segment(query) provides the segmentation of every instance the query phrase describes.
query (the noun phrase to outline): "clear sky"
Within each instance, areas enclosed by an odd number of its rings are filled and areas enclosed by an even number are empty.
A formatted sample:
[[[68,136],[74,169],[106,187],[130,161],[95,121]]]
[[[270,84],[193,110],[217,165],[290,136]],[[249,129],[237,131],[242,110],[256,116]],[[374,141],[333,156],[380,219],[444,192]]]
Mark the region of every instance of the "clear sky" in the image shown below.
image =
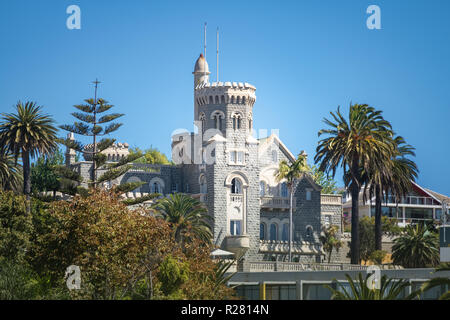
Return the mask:
[[[279,129],[280,138],[295,155],[304,148],[312,160],[318,140],[317,131],[325,126],[321,120],[340,105],[346,112],[350,102],[369,104],[384,111],[385,118],[391,122],[395,130],[417,149],[416,161],[420,170],[419,184],[450,196],[450,105],[450,0],[416,1],[362,1],[312,1],[234,1],[62,0],[1,0],[0,5],[0,112],[11,112],[18,99],[35,101],[60,124],[73,123],[73,105],[93,95],[92,81],[98,78],[102,83],[98,94],[116,106],[115,111],[125,113],[124,126],[114,135],[119,141],[143,148],[154,146],[170,156],[171,133],[178,127],[193,131],[193,66],[203,46],[203,23],[208,22],[207,45],[207,59],[215,82],[215,30],[219,25],[221,36],[220,80],[248,82],[256,86],[257,100],[254,109],[254,125],[256,129]],[[81,8],[81,30],[68,30],[66,8],[73,3]],[[381,30],[368,30],[366,8],[373,3],[381,8]]]

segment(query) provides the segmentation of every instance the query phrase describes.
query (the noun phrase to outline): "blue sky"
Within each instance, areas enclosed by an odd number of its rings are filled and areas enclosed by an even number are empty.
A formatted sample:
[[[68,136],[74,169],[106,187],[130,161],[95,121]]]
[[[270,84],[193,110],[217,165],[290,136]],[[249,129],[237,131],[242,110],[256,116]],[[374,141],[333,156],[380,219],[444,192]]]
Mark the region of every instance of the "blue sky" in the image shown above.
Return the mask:
[[[97,76],[102,82],[99,94],[116,106],[115,111],[125,113],[124,126],[114,135],[118,140],[143,148],[153,145],[170,156],[170,134],[180,127],[193,131],[193,65],[202,49],[203,23],[208,21],[207,58],[215,81],[215,29],[219,25],[221,34],[220,80],[249,82],[257,87],[257,101],[254,108],[254,125],[256,129],[279,129],[281,139],[295,154],[304,149],[313,158],[318,141],[317,132],[324,127],[321,119],[340,105],[347,111],[350,102],[367,103],[384,111],[384,117],[392,123],[395,130],[417,149],[416,161],[420,169],[419,184],[450,196],[449,135],[450,105],[450,0],[419,1],[362,1],[204,1],[46,0],[39,1],[3,0],[0,4],[0,112],[11,112],[17,100],[33,100],[44,106],[46,112],[53,115],[58,124],[73,123],[73,105],[93,95],[92,82]],[[73,3],[81,7],[81,30],[68,30],[66,26],[66,8]],[[366,26],[366,8],[373,3],[381,8],[381,30],[369,30]]]

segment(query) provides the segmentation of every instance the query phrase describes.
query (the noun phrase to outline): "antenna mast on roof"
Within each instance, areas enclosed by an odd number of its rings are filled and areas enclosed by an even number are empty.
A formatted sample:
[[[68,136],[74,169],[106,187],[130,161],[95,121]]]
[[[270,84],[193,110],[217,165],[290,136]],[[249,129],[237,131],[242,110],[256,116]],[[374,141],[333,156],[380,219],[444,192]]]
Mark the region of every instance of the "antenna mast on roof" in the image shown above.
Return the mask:
[[[216,74],[217,80],[215,81],[219,82],[219,27],[217,27],[217,41],[216,58],[216,69],[217,67]]]
[[[206,47],[207,45],[206,40],[206,36],[207,24],[205,21],[204,28],[204,78],[206,83]]]

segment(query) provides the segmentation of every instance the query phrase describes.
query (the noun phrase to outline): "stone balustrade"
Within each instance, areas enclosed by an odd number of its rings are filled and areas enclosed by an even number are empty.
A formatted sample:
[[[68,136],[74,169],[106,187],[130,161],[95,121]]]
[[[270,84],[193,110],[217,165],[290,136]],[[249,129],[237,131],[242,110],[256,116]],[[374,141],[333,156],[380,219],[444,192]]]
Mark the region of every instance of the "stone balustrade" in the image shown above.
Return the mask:
[[[369,266],[361,265],[344,264],[312,263],[287,262],[269,261],[251,261],[249,262],[245,262],[243,267],[245,272],[286,272],[309,271],[366,271]],[[379,268],[384,269],[402,269],[402,267],[393,265],[383,265]]]
[[[260,204],[261,208],[284,209],[289,209],[290,207],[290,201],[289,197],[280,197],[262,196],[264,197],[260,197]],[[293,208],[296,208],[296,199],[294,196],[293,201]]]
[[[342,197],[341,195],[329,194],[321,194],[321,204],[330,205],[342,205]]]

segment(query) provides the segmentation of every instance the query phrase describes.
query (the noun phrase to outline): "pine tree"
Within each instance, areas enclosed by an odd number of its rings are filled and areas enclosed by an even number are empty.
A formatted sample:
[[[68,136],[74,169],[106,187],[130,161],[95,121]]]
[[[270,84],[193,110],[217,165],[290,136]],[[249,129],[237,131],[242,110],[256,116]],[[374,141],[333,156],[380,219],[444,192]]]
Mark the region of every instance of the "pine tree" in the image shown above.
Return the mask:
[[[91,176],[89,181],[87,181],[88,189],[84,188],[79,185],[83,180],[80,174],[65,166],[59,166],[55,168],[60,176],[61,192],[71,195],[79,194],[86,196],[94,189],[123,175],[133,166],[129,164],[142,157],[141,153],[131,154],[114,163],[107,163],[107,158],[103,151],[112,146],[117,140],[105,137],[121,127],[123,123],[118,123],[113,121],[125,115],[120,113],[103,114],[114,106],[101,98],[97,98],[97,90],[99,82],[95,80],[95,97],[84,100],[86,103],[73,106],[81,112],[73,112],[72,115],[78,120],[71,125],[61,125],[60,128],[67,131],[84,136],[93,138],[92,149],[71,137],[58,139],[58,142],[69,148],[86,155],[92,160]],[[120,194],[132,191],[146,182],[131,182],[114,187],[114,191]],[[127,204],[131,205],[155,198],[158,194],[153,194],[131,200],[124,200]],[[98,177],[99,170],[107,170]]]

